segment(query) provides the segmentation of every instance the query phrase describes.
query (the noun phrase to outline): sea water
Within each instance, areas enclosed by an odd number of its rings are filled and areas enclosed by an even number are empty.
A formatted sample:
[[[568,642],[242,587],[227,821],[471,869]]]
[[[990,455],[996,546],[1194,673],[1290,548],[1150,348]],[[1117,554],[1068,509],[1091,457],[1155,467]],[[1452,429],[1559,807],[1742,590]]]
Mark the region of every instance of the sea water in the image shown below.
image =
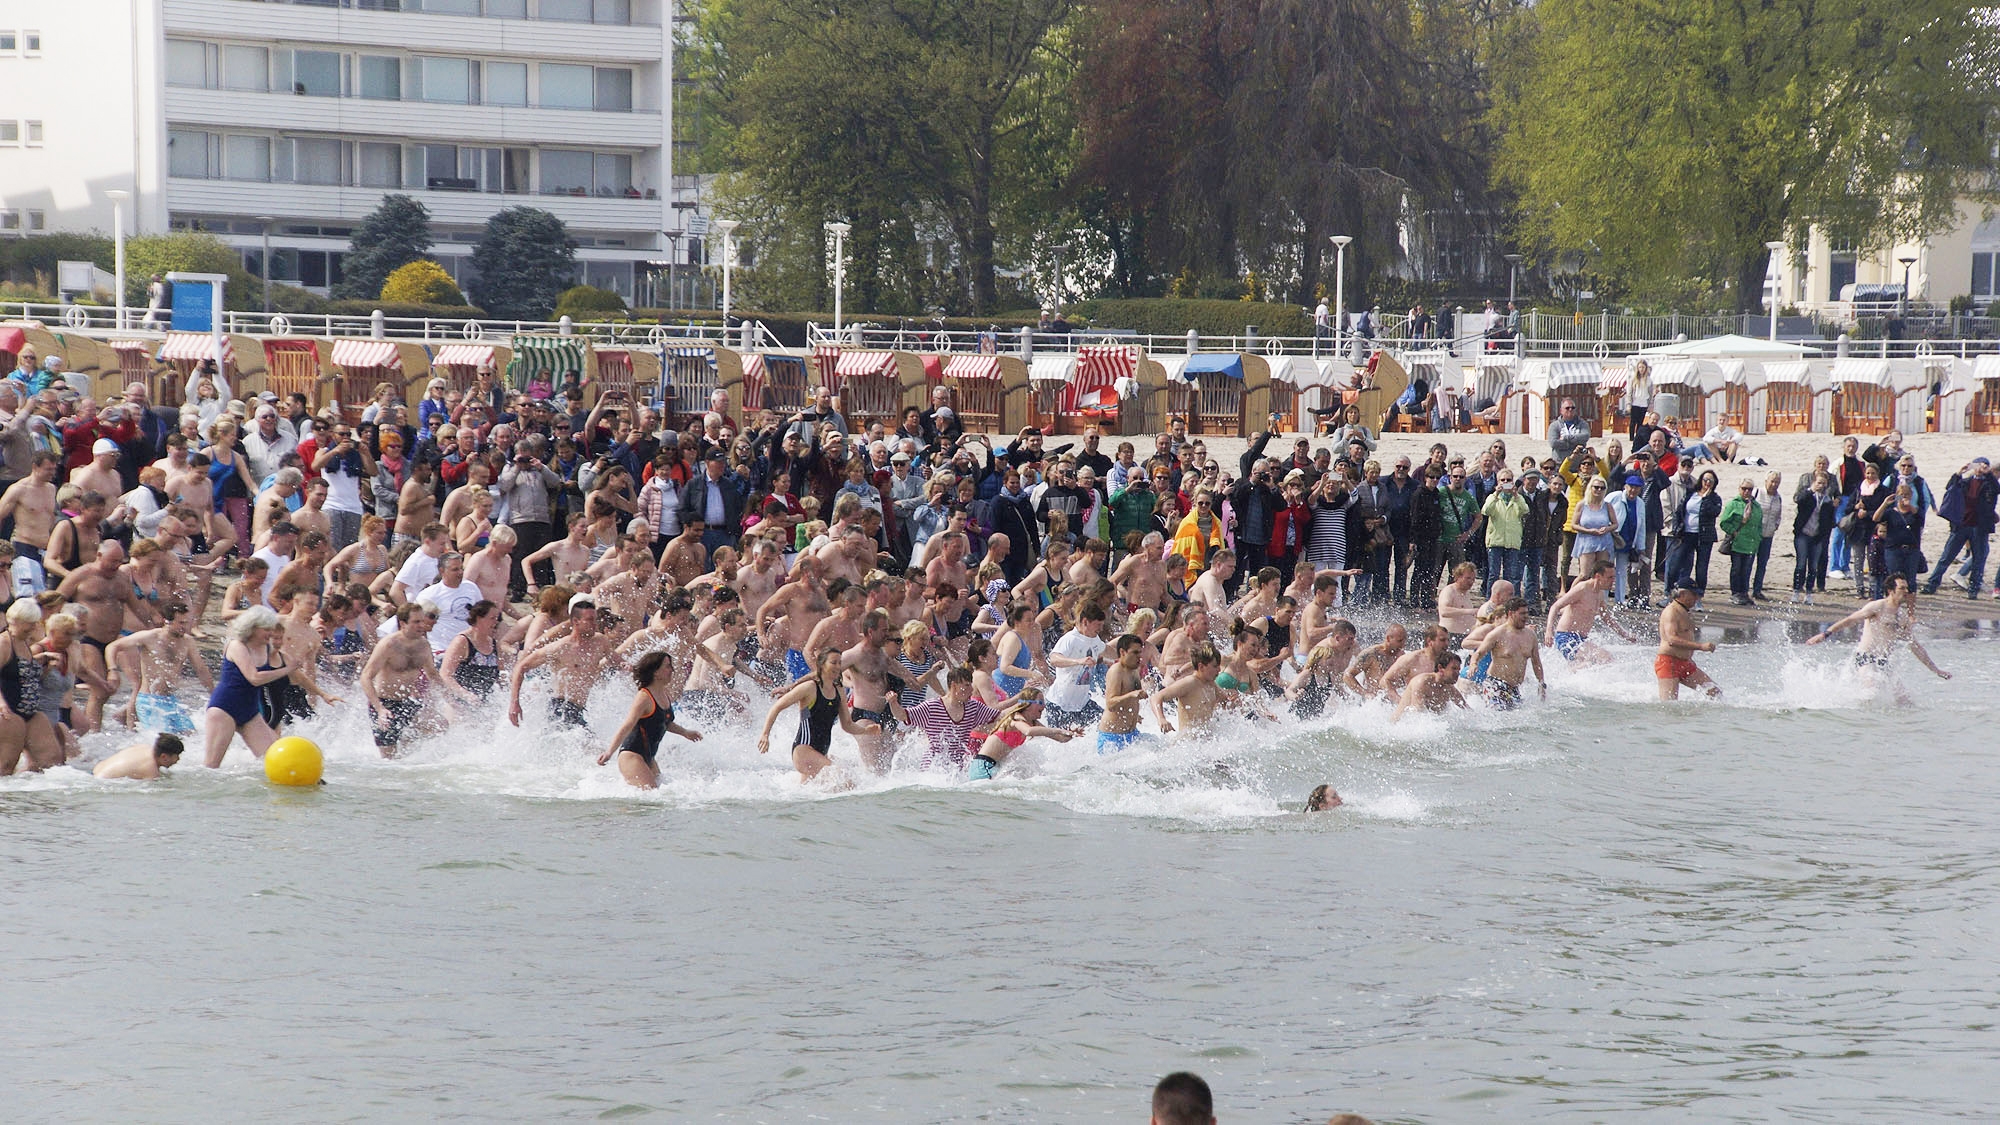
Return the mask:
[[[1222,1121],[1308,1122],[1354,1110],[1383,1121],[1540,1120],[1804,1121],[1994,1119],[2000,1080],[2000,891],[1994,647],[1974,640],[1934,643],[1948,683],[1897,657],[1913,708],[1845,664],[1845,651],[1771,640],[1701,658],[1727,691],[1721,702],[1656,703],[1649,650],[1612,645],[1616,663],[1584,674],[1552,666],[1549,702],[1404,719],[1375,704],[1309,723],[1231,721],[1209,736],[1101,758],[1090,741],[1028,744],[991,783],[901,769],[841,792],[799,784],[782,751],[755,753],[755,719],[711,725],[698,745],[668,738],[658,792],[628,789],[590,743],[548,727],[532,694],[522,729],[487,708],[383,762],[352,706],[301,728],[329,750],[326,787],[274,789],[240,745],[216,773],[187,760],[163,783],[100,782],[75,769],[0,780],[0,917],[9,936],[1,1033],[11,1120],[705,1119],[739,1121],[1140,1121],[1158,1075],[1193,1068],[1213,1084]],[[607,738],[630,699],[615,680],[597,692],[591,719]],[[1322,780],[1348,802],[1328,815],[1297,811]]]

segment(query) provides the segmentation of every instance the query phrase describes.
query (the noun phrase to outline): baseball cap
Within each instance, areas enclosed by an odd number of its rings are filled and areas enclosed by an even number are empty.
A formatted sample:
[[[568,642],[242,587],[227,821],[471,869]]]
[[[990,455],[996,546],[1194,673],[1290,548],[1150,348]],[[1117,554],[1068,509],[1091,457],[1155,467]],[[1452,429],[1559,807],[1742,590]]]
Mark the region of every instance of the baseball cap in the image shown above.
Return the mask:
[[[1972,459],[1972,464],[1990,467],[1990,463],[1988,458],[1981,456]]]
[[[266,390],[258,396],[259,400],[265,403],[274,404],[279,401],[279,396],[273,391]]]
[[[726,464],[727,459],[725,453],[719,448],[712,448],[707,454],[705,459],[709,461],[723,462]]]
[[[1636,474],[1631,474],[1626,476],[1623,482],[1625,486],[1638,486],[1643,487],[1644,481],[1642,477]]]
[[[908,453],[903,451],[898,451],[889,458],[892,463],[909,463],[912,459]]]
[[[96,456],[108,454],[117,454],[121,452],[120,448],[117,443],[109,439],[101,438],[94,443],[91,455]]]
[[[939,419],[949,419],[955,417],[955,412],[949,406],[941,406],[936,408],[935,417]]]
[[[567,605],[568,610],[572,611],[586,607],[596,609],[596,603],[593,596],[588,593],[579,593],[572,596]]]

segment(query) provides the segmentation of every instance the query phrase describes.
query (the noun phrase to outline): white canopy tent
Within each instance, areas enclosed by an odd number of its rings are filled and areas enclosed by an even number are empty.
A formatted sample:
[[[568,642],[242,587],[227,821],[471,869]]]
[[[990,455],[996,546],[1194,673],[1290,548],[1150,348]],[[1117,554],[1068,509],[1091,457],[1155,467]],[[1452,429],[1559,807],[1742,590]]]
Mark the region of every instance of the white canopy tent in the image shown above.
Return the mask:
[[[1745,358],[1800,359],[1819,354],[1821,350],[1811,346],[1747,337],[1735,333],[1697,340],[1681,341],[1640,350],[1635,356],[1651,359],[1671,356],[1715,359],[1725,357]]]

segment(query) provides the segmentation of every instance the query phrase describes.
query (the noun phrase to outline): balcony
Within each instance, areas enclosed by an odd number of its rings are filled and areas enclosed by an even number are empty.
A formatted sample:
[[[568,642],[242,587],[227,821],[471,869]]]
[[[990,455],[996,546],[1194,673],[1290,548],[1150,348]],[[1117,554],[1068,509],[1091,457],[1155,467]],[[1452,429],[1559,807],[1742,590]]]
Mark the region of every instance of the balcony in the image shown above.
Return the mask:
[[[667,201],[617,197],[503,194],[442,190],[394,189],[169,178],[167,195],[169,210],[176,214],[247,217],[269,215],[283,221],[309,221],[347,225],[358,224],[392,191],[410,195],[426,206],[435,225],[478,226],[500,210],[523,205],[551,212],[574,232],[606,232],[650,234],[667,226]],[[635,247],[650,244],[642,239],[633,239]]]
[[[510,55],[549,60],[663,62],[668,48],[667,34],[658,25],[616,25],[383,11],[304,4],[242,0],[165,0],[165,28],[169,36],[190,35],[242,40],[337,43],[350,48],[432,49],[492,56]]]
[[[455,143],[570,146],[589,145],[656,149],[661,146],[665,127],[660,112],[615,112],[360,99],[169,87],[165,97],[165,115],[170,124],[236,130],[301,131],[351,137],[451,141]]]

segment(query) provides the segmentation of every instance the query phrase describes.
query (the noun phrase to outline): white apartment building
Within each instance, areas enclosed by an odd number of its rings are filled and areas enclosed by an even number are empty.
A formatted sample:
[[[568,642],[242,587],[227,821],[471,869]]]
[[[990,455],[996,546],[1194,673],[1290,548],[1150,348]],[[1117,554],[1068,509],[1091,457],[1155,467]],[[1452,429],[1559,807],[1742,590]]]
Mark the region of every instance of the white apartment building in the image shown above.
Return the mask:
[[[112,190],[130,191],[125,223],[132,234],[184,229],[213,232],[241,250],[255,274],[268,236],[273,278],[323,292],[337,280],[350,233],[387,193],[408,193],[429,208],[437,257],[463,284],[469,281],[471,250],[486,219],[501,209],[527,204],[556,214],[579,243],[580,280],[644,300],[655,268],[701,260],[700,238],[688,238],[693,189],[674,190],[672,0],[0,0],[0,236],[43,230],[112,230]]]
[[[1801,251],[1793,251],[1783,262],[1780,285],[1786,302],[1804,308],[1835,309],[1848,299],[1849,287],[1901,287],[1907,275],[1911,300],[1944,306],[1957,297],[1970,296],[1980,310],[2000,298],[2000,217],[1984,204],[1960,198],[1951,227],[1918,240],[1865,249],[1830,241],[1824,231],[1815,228]]]

